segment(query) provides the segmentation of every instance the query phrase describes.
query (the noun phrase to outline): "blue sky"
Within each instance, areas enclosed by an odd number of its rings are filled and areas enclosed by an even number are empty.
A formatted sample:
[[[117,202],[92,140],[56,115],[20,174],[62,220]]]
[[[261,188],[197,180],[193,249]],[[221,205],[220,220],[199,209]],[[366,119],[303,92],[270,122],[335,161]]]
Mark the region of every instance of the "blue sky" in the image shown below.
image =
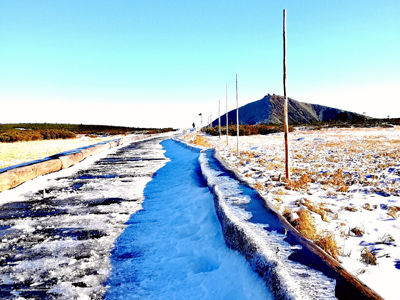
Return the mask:
[[[225,85],[228,84],[228,109],[235,108],[235,74],[238,73],[240,105],[260,99],[267,93],[283,94],[282,77],[282,10],[287,8],[288,65],[288,95],[296,100],[330,106],[378,117],[400,117],[400,17],[400,1],[339,0],[301,1],[241,1],[237,0],[169,1],[102,1],[36,1],[0,0],[0,97],[2,105],[0,123],[15,122],[45,122],[123,125],[141,127],[190,127],[193,122],[200,124],[199,113],[203,113],[205,123],[209,114],[217,118],[219,98],[224,111],[225,107]]]

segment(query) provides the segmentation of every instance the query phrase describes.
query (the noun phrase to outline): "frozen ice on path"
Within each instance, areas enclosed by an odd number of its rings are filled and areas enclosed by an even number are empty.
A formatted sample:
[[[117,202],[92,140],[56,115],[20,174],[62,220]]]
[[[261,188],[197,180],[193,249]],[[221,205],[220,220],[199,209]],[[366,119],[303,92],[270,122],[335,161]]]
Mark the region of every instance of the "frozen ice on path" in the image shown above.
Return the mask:
[[[117,241],[111,257],[113,268],[107,284],[109,288],[106,294],[106,299],[267,299],[271,297],[262,279],[253,272],[243,256],[227,248],[221,230],[221,226],[215,213],[213,197],[202,177],[198,160],[199,153],[193,152],[168,139],[162,144],[167,151],[165,155],[171,160],[162,169],[158,170],[153,179],[146,187],[142,210],[131,216],[127,227]]]
[[[110,263],[109,256],[115,240],[126,227],[125,223],[131,215],[141,208],[144,187],[151,179],[154,172],[166,163],[160,143],[161,139],[153,139],[145,142],[136,142],[126,146],[112,149],[105,153],[94,156],[69,169],[34,179],[14,189],[0,193],[0,298],[5,299],[55,299],[95,299],[102,298],[106,290],[104,283],[110,273]]]

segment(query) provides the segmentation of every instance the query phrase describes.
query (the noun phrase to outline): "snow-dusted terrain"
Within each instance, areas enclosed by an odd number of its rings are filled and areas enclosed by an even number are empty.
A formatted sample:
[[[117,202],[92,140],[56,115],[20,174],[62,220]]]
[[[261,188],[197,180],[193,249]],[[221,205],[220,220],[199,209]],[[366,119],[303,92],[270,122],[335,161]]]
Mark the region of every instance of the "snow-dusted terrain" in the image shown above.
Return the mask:
[[[277,297],[296,299],[333,299],[338,285],[333,274],[306,252],[264,207],[263,199],[224,170],[209,151],[201,153],[175,141],[163,141],[166,137],[131,143],[88,158],[71,168],[31,180],[14,189],[0,193],[0,298],[5,299],[131,299],[257,299]],[[257,189],[262,197],[272,203],[280,212],[291,211],[293,216],[301,209],[310,210],[319,230],[333,233],[339,246],[339,261],[351,272],[386,299],[397,299],[396,280],[399,276],[400,255],[398,245],[400,228],[399,219],[400,129],[297,131],[290,134],[292,177],[289,183],[283,181],[283,134],[240,138],[240,156],[236,156],[236,138],[229,137],[229,146],[225,138],[208,137],[225,162],[239,176]],[[375,256],[376,265],[368,264],[361,259],[368,249]],[[243,254],[228,249],[225,244]],[[270,293],[264,282],[272,289]],[[209,189],[215,193],[215,199]],[[263,280],[253,270],[259,273]]]
[[[153,173],[167,162],[159,143],[162,139],[152,139],[146,142],[133,143],[88,158],[81,163],[63,171],[40,177],[25,183],[17,188],[0,193],[0,299],[100,299],[106,290],[104,283],[108,276],[111,268],[109,256],[114,243],[125,227],[130,215],[141,209],[144,187],[151,180]]]
[[[336,281],[335,276],[317,256],[313,255],[299,245],[293,235],[286,233],[279,219],[263,205],[262,200],[254,190],[242,184],[221,166],[213,156],[213,152],[203,152],[200,157],[201,168],[209,186],[216,195],[216,206],[222,225],[226,241],[231,248],[239,251],[245,256],[252,266],[263,278],[277,299],[336,299],[335,294]]]
[[[399,299],[396,283],[400,275],[400,222],[399,218],[400,204],[400,127],[384,129],[332,129],[316,131],[296,131],[290,134],[290,148],[292,181],[289,185],[283,182],[284,172],[284,143],[283,134],[275,134],[264,136],[256,136],[240,137],[240,157],[236,153],[236,137],[229,137],[229,145],[226,145],[226,137],[208,137],[208,139],[220,153],[225,162],[244,180],[255,187],[263,197],[272,203],[282,213],[286,210],[294,213],[301,209],[309,209],[320,232],[333,233],[339,248],[338,259],[346,269],[356,276],[386,299]],[[366,264],[365,257],[367,250],[375,256],[376,264]]]
[[[200,153],[191,151],[176,142],[169,140],[162,143],[166,151],[165,156],[171,160],[162,169],[158,170],[154,178],[145,188],[144,195],[143,209],[132,216],[127,222],[128,226],[117,241],[111,257],[113,269],[107,283],[110,287],[106,294],[106,299],[272,299],[263,281],[250,267],[243,256],[227,247],[221,230],[221,226],[215,213],[213,197],[202,177],[198,159]]]
[[[170,140],[163,143],[167,154],[160,144],[162,137],[112,149],[102,154],[93,156],[68,169],[29,181],[14,189],[2,192],[0,198],[0,299],[130,299],[268,299],[272,297],[264,282],[251,268],[243,256],[227,247],[214,209],[213,196],[201,176],[197,152],[193,152]]]

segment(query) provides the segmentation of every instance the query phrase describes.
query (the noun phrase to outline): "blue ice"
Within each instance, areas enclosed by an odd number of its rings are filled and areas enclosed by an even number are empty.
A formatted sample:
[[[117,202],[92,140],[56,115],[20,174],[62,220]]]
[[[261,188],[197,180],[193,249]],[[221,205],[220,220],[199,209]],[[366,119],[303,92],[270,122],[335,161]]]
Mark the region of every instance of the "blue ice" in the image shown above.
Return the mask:
[[[243,256],[227,247],[222,234],[221,227],[215,212],[213,197],[202,177],[198,160],[199,153],[193,152],[170,139],[162,143],[168,157],[171,161],[158,171],[145,188],[145,198],[142,210],[131,216],[128,226],[117,240],[111,258],[112,270],[107,283],[109,289],[105,295],[106,299],[256,299],[273,299],[262,279],[252,270]]]

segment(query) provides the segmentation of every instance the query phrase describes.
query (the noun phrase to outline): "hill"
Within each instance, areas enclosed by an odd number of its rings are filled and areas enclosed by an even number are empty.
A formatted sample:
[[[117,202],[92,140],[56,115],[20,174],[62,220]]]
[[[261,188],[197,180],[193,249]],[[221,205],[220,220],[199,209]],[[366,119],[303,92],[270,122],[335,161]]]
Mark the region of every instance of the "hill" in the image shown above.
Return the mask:
[[[347,111],[320,105],[307,103],[288,98],[288,115],[290,124],[303,124],[319,122],[338,121],[349,121],[364,120],[366,116]],[[261,99],[250,103],[239,108],[239,118],[240,124],[250,125],[261,124],[283,124],[284,98],[283,96],[268,94]],[[236,108],[228,113],[228,124],[236,124]],[[224,113],[221,117],[221,126],[226,126],[226,118]],[[212,126],[218,126],[218,118],[212,122]]]

